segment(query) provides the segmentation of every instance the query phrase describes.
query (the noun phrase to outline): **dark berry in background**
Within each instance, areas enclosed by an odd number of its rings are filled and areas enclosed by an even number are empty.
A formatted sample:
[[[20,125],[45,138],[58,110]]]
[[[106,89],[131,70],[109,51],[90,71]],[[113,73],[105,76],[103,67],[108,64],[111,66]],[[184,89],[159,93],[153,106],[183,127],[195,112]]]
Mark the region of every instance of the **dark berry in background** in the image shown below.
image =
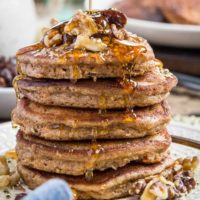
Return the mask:
[[[13,79],[16,75],[16,59],[15,57],[11,57],[8,59],[7,59],[3,56],[0,55],[0,87],[12,87],[12,83]]]

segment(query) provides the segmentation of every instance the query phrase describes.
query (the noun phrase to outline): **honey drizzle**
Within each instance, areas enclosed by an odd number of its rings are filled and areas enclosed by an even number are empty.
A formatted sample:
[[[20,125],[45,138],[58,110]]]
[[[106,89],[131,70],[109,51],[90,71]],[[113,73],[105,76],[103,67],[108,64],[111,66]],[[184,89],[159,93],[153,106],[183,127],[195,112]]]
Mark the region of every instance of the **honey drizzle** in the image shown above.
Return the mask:
[[[126,123],[132,123],[136,121],[136,115],[133,109],[134,108],[127,108],[127,109],[124,116],[123,122]]]
[[[11,120],[12,128],[15,129],[18,127],[18,124],[14,122],[13,117],[14,113],[14,109],[11,113],[11,118],[12,122]]]
[[[107,100],[105,95],[103,93],[101,96],[100,94],[98,101],[99,113],[103,113],[101,112],[104,111],[107,107]]]
[[[137,81],[136,83],[132,78],[125,77],[122,79],[118,79],[119,84],[123,87],[125,95],[126,94],[130,94],[136,89],[138,84],[137,85]]]
[[[136,82],[131,78],[132,77],[128,78],[124,75],[123,79],[121,78],[117,79],[117,82],[122,86],[124,94],[124,103],[125,107],[130,108],[131,106],[131,101],[132,95],[135,90],[138,86],[137,82]]]
[[[6,158],[15,159],[16,160],[17,159],[17,155],[15,150],[10,150],[6,152],[5,155]]]
[[[24,75],[18,75],[13,79],[13,83],[12,83],[16,93],[17,100],[20,99],[20,94],[18,86],[18,81],[20,80],[24,80],[22,79],[28,78]]]
[[[100,155],[100,153],[102,150],[102,149],[101,145],[96,142],[96,140],[95,140],[93,141],[92,142],[90,147],[90,151],[91,155],[88,161],[85,165],[86,171],[85,176],[86,180],[90,181],[91,179],[92,181],[93,176],[93,172],[96,162]]]
[[[145,47],[141,45],[135,46],[127,45],[120,43],[114,39],[113,39],[111,44],[109,45],[111,48],[115,57],[123,64],[124,63],[128,63],[132,62],[142,53],[146,52],[146,48]]]
[[[77,200],[78,198],[78,192],[74,189],[70,189],[72,190],[73,200]]]
[[[135,64],[125,64],[123,73],[123,77],[118,79],[117,80],[117,81],[123,88],[125,94],[124,99],[124,103],[125,107],[127,107],[130,111],[131,107],[131,99],[132,93],[136,90],[138,86],[137,82],[134,81],[132,77],[132,73],[134,65]],[[139,48],[136,48],[136,52],[134,60],[135,59],[137,59],[139,55],[143,52],[143,50]],[[134,121],[134,118],[127,116],[126,116],[124,120],[126,122],[130,122]]]
[[[164,66],[163,65],[162,61],[161,61],[158,59],[155,58],[153,59],[155,63],[155,67],[156,65],[159,69],[163,69]]]
[[[22,69],[21,68],[20,63],[17,59],[16,68],[16,70],[18,75],[23,75]]]
[[[81,74],[80,69],[78,65],[72,65],[70,69],[71,69],[71,73],[70,76],[72,80],[77,81],[79,78],[80,80]]]
[[[126,44],[121,44],[114,39],[107,36],[105,36],[101,38],[103,43],[105,43],[108,47],[106,50],[99,53],[89,52],[83,49],[72,49],[70,48],[64,52],[62,52],[58,62],[59,64],[63,64],[68,60],[72,60],[73,57],[73,63],[81,63],[80,61],[85,58],[90,56],[94,58],[97,61],[96,64],[105,64],[105,61],[108,61],[108,57],[113,57],[118,63],[128,65],[128,64],[133,62],[140,54],[146,52],[146,48],[144,46],[140,45],[136,46],[137,45],[132,46],[124,45]],[[125,69],[125,72],[127,72],[127,69]],[[130,69],[130,73],[131,71],[133,69]]]

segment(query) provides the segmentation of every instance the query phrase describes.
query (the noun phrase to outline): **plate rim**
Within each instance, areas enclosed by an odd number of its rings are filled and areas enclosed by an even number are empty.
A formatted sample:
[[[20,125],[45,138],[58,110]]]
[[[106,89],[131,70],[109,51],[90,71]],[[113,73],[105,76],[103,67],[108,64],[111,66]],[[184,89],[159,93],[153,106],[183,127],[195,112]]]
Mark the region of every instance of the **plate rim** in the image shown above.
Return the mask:
[[[9,87],[3,88],[4,87],[1,88],[0,86],[0,94],[3,93],[9,93],[14,92],[14,88],[13,87]]]
[[[128,26],[131,26],[130,22],[133,23],[138,26],[144,26],[145,23],[146,28],[152,27],[150,28],[156,30],[157,29],[167,31],[165,30],[172,31],[180,31],[184,33],[200,33],[200,25],[196,25],[182,24],[178,24],[168,23],[152,21],[145,20],[133,18],[128,17]]]

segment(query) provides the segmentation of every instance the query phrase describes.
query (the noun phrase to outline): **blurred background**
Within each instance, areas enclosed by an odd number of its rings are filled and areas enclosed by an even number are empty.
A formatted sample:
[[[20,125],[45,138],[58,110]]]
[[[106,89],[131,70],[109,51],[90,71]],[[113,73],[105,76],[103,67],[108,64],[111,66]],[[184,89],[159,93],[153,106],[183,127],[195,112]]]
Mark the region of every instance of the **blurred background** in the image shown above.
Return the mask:
[[[174,120],[193,120],[195,124],[200,124],[199,115],[200,117],[200,24],[200,0],[194,0],[190,1],[186,0],[169,1],[147,0],[93,0],[93,8],[98,9],[102,9],[112,7],[118,8],[127,14],[128,20],[127,29],[132,32],[144,37],[150,42],[154,49],[157,58],[163,61],[165,67],[173,71],[177,76],[179,80],[179,86],[173,90],[172,95],[168,98],[173,110]],[[50,19],[55,18],[61,21],[68,19],[72,16],[77,9],[87,9],[88,2],[83,0],[1,0],[0,3],[0,122],[10,120],[10,112],[15,104],[15,95],[12,86],[12,80],[16,73],[16,68],[15,53],[18,49],[31,43],[34,43],[40,40],[42,27],[50,27]]]

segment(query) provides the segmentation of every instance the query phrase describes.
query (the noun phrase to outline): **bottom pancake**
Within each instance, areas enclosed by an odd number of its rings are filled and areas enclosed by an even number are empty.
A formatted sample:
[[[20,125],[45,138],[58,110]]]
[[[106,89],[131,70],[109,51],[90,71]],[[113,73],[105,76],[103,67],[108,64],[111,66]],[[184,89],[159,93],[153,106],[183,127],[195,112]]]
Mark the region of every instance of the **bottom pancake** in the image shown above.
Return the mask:
[[[120,140],[99,140],[95,142],[86,141],[68,142],[59,142],[43,140],[39,138],[31,136],[26,136],[23,132],[19,131],[17,135],[17,144],[16,149],[18,156],[18,158],[23,165],[44,171],[62,174],[67,174],[76,176],[86,174],[86,175],[91,174],[93,170],[104,170],[108,168],[116,169],[123,166],[132,161],[147,163],[155,163],[159,162],[165,158],[169,153],[169,147],[171,143],[171,137],[166,130],[161,133],[156,135],[138,139]]]
[[[93,180],[87,181],[84,176],[75,176],[77,177],[66,175],[62,175],[35,170],[24,166],[18,161],[18,170],[25,183],[32,189],[33,189],[42,184],[50,179],[55,178],[59,178],[63,179],[68,182],[70,186],[75,193],[77,199],[115,199],[120,197],[124,197],[132,195],[135,195],[133,191],[134,187],[136,186],[139,179],[143,179],[160,173],[167,168],[173,165],[174,161],[168,157],[160,163],[148,165],[143,165],[131,163],[127,165],[116,170],[110,169],[102,172],[98,171],[94,172]]]

